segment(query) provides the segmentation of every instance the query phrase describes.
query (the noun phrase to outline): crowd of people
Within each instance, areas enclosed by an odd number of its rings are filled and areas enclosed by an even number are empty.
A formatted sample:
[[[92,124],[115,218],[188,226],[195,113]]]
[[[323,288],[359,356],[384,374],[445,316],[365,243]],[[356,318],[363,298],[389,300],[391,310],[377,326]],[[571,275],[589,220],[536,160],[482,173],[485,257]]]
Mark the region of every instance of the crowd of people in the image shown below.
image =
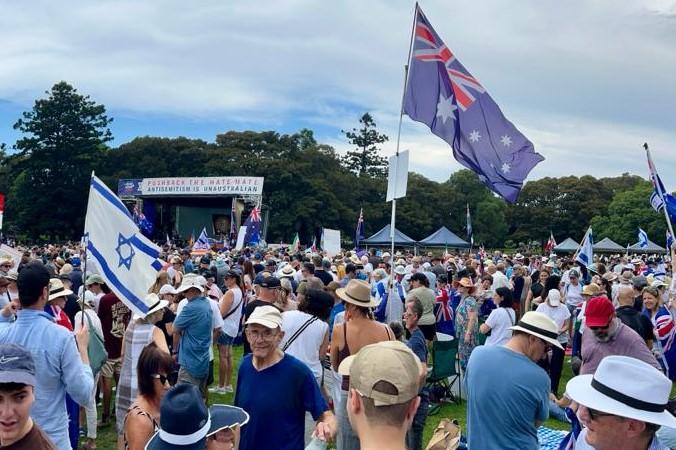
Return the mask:
[[[160,259],[166,262],[146,295],[147,314],[135,315],[107,285],[95,262],[75,244],[22,248],[22,261],[0,256],[0,447],[12,449],[96,449],[98,430],[114,426],[120,449],[287,449],[320,448],[331,440],[340,449],[421,449],[429,404],[453,393],[432,391],[424,380],[436,340],[453,340],[467,404],[467,429],[462,443],[472,449],[539,449],[537,429],[549,416],[569,423],[571,431],[562,445],[580,449],[676,449],[676,423],[668,400],[676,373],[675,325],[676,293],[672,279],[674,258],[602,256],[586,267],[566,257],[494,253],[423,254],[349,251],[330,257],[321,251],[296,253],[282,247],[233,251],[223,249],[195,254],[189,249],[165,245]],[[210,396],[233,393],[233,405],[210,405]],[[575,376],[563,387],[561,376],[567,363]],[[242,344],[244,357],[237,362],[233,348]]]

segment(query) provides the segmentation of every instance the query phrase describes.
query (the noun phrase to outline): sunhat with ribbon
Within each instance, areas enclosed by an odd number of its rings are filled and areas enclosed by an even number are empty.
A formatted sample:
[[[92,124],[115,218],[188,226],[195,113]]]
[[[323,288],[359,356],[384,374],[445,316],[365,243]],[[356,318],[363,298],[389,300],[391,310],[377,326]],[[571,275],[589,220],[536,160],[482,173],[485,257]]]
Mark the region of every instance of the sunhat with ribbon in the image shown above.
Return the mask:
[[[464,287],[469,289],[469,293],[473,293],[476,288],[476,287],[473,283],[470,278],[466,277],[465,277],[458,280],[453,281],[453,286],[456,290],[460,285],[460,287]]]
[[[594,374],[582,375],[572,378],[567,384],[565,393],[576,402],[589,408],[621,417],[638,420],[648,423],[675,428],[676,424],[676,418],[667,409],[672,384],[670,380],[658,370],[645,362],[626,356],[613,355],[603,358]]]
[[[48,301],[51,301],[57,298],[64,297],[73,294],[73,291],[65,288],[63,283],[61,279],[57,278],[51,278],[49,285],[49,296]]]
[[[370,286],[366,281],[354,279],[349,281],[349,282],[345,288],[339,288],[335,291],[337,296],[346,302],[363,307],[374,307],[378,305],[378,302],[371,296],[370,292],[371,292]]]
[[[514,326],[509,328],[514,331],[519,331],[533,335],[561,349],[563,349],[557,339],[559,330],[555,322],[547,316],[545,314],[534,311],[528,311],[523,316],[519,322]]]

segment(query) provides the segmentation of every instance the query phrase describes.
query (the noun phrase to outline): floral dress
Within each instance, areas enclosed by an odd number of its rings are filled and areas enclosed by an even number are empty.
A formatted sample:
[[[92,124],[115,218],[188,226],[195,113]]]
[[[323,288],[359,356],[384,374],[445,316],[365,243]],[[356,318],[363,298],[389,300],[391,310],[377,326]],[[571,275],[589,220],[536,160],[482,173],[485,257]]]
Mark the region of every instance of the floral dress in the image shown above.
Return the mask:
[[[477,301],[474,297],[468,296],[461,300],[456,310],[455,322],[456,336],[458,340],[458,351],[461,369],[465,372],[468,360],[473,349],[477,344],[479,332],[478,317],[474,320],[473,328],[470,330],[470,336],[469,340],[465,340],[470,313],[478,314],[478,305]]]

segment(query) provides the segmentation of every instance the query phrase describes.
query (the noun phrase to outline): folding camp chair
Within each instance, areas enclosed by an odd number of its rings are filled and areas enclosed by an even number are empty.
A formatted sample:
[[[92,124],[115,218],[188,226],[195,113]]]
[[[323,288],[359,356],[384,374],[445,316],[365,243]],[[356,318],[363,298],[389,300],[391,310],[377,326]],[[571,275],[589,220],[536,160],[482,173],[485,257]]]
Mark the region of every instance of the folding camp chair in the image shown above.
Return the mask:
[[[442,399],[447,398],[460,405],[461,399],[461,388],[459,362],[457,361],[458,345],[458,339],[447,341],[434,340],[432,343],[432,355],[433,365],[430,369],[427,376],[427,386],[430,391],[443,392],[439,397],[439,402],[435,403],[430,402],[430,406],[429,415],[434,414],[439,410]],[[458,396],[454,395],[451,389],[456,382],[458,385]]]

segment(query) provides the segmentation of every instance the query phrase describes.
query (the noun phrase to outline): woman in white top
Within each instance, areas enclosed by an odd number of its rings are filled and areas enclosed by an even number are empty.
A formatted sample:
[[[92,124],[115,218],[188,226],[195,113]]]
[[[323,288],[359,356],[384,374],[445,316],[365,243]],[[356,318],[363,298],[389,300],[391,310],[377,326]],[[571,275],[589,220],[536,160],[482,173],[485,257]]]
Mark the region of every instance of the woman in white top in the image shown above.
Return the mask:
[[[86,290],[84,294],[84,311],[85,317],[82,316],[83,312],[79,310],[74,317],[74,332],[77,333],[82,329],[83,323],[83,318],[90,333],[95,332],[103,342],[104,338],[101,322],[94,309],[96,304],[96,295],[90,291]],[[86,435],[87,441],[86,448],[94,448],[95,443],[97,436],[97,415],[95,394],[100,372],[96,374],[93,391],[88,404],[84,405],[87,427],[87,431]]]
[[[220,300],[219,305],[220,313],[223,320],[223,325],[222,332],[219,336],[217,341],[219,350],[219,384],[215,391],[219,393],[234,392],[231,384],[232,374],[232,344],[239,331],[239,327],[241,319],[243,307],[243,302],[242,281],[240,275],[236,272],[231,270],[226,273],[224,279],[224,283],[227,290]]]
[[[557,339],[563,349],[559,349],[557,346],[552,346],[552,355],[548,365],[551,384],[551,392],[558,396],[558,387],[562,370],[565,351],[569,338],[568,332],[571,314],[567,306],[561,304],[561,296],[559,290],[552,289],[548,292],[546,301],[537,306],[536,311],[545,314],[555,322],[559,330]]]
[[[480,326],[479,331],[484,334],[491,333],[486,340],[485,345],[503,345],[512,337],[512,332],[510,328],[516,324],[516,314],[513,308],[513,298],[511,290],[506,287],[500,287],[495,290],[493,298],[494,301],[499,307],[493,310],[485,322]]]

